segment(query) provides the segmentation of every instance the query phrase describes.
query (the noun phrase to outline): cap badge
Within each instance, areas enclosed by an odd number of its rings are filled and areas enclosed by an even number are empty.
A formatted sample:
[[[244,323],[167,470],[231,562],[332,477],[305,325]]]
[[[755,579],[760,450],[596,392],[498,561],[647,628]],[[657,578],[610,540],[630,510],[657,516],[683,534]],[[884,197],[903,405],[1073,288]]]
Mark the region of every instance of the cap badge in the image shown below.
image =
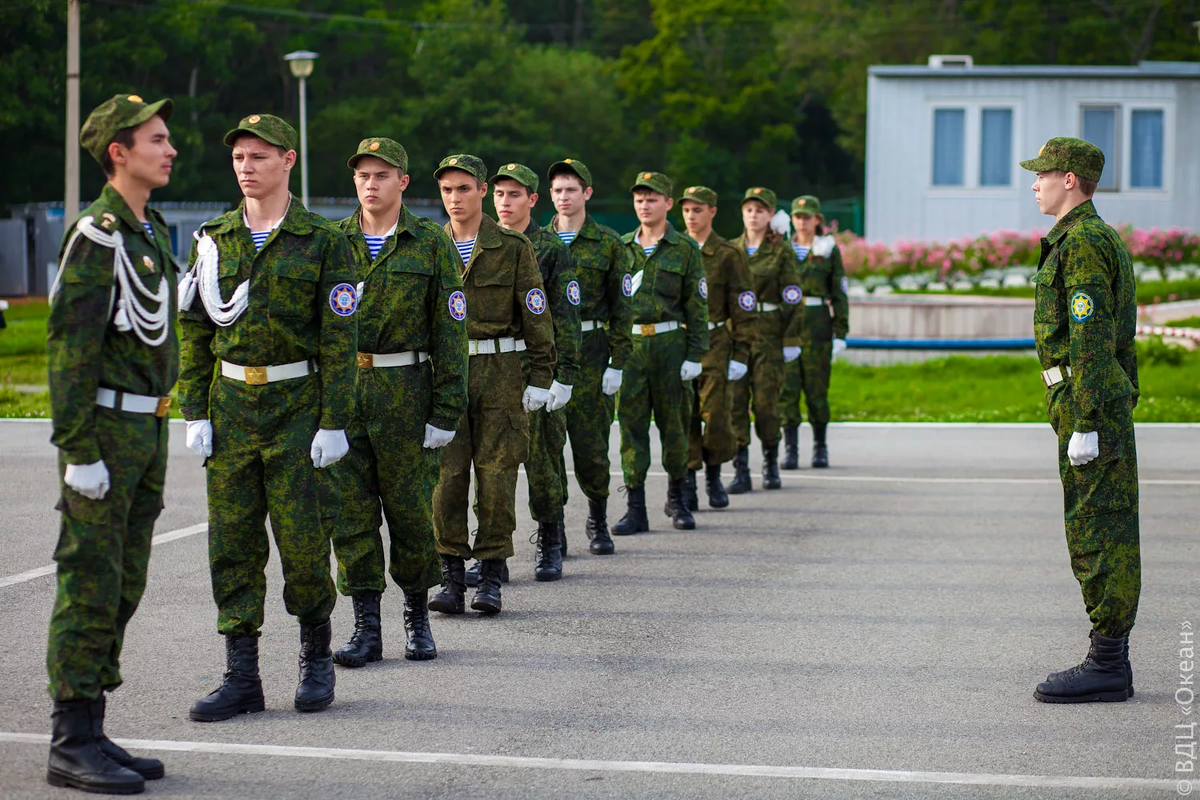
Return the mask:
[[[648,172],[642,174],[641,179],[644,180],[649,180],[652,176],[652,174]]]
[[[140,96],[136,95],[130,95],[127,97],[127,101],[139,103],[144,103],[144,100]]]
[[[380,142],[372,142],[369,146],[369,151],[377,151],[380,146]]]
[[[456,158],[450,158],[447,163],[450,166],[454,166],[458,163],[458,159]]]
[[[573,163],[573,159],[570,158],[566,158],[564,161],[565,164],[569,164]]]
[[[1038,156],[1042,156],[1046,148],[1046,145],[1044,145],[1039,148]]]
[[[753,190],[755,195],[757,195],[761,194],[762,190],[761,188],[756,188]]]
[[[256,124],[261,121],[261,117],[256,114],[248,117],[246,121],[250,124]]]
[[[511,163],[507,165],[506,169],[510,170],[515,170],[516,166],[516,164],[515,163]]]
[[[802,207],[806,206],[808,202],[804,199],[802,199],[798,201],[798,205]]]

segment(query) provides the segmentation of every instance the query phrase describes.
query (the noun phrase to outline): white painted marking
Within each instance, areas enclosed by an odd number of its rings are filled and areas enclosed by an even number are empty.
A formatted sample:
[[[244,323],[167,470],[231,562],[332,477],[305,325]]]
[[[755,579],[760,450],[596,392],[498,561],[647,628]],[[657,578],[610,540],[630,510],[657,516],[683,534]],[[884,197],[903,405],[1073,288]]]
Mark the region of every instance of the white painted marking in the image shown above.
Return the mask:
[[[932,484],[965,484],[1060,485],[1060,480],[1056,478],[929,478],[894,476],[824,475],[815,475],[795,474],[789,471],[781,474],[785,483],[790,480],[867,482],[882,482]],[[1186,486],[1200,486],[1200,480],[1180,480],[1159,479],[1157,480],[1140,480],[1139,485]],[[647,477],[664,478],[669,476],[664,472],[647,472]],[[610,471],[610,477],[623,477],[623,473],[619,471]],[[573,470],[568,470],[567,474],[571,476],[575,474]]]
[[[213,754],[267,756],[504,768],[656,774],[682,774],[780,778],[799,780],[830,780],[893,783],[916,783],[1087,789],[1140,789],[1167,790],[1175,787],[1175,781],[1143,778],[1004,774],[835,768],[790,766],[570,759],[449,753],[391,751],[164,740],[123,740],[116,741],[124,747],[145,750]],[[0,742],[47,745],[50,739],[46,734],[0,733]]]

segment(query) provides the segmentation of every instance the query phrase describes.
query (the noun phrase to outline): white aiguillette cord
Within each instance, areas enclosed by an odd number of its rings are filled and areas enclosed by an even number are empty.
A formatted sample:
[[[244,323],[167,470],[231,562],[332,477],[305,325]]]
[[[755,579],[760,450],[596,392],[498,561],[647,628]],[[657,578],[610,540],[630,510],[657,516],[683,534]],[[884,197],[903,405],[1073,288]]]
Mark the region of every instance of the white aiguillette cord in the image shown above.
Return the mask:
[[[195,263],[181,280],[177,291],[180,310],[189,310],[198,291],[202,302],[209,316],[216,325],[223,327],[231,325],[248,307],[249,280],[241,282],[228,302],[222,301],[219,284],[219,252],[216,244],[206,232],[202,237],[199,231],[192,233],[197,243]]]

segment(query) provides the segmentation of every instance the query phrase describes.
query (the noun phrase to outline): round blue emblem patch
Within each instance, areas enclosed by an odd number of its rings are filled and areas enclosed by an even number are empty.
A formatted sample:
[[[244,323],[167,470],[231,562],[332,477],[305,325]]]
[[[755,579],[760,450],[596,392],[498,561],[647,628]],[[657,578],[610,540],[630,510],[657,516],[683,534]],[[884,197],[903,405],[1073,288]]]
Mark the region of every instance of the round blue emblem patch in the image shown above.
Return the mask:
[[[849,286],[849,281],[847,276],[843,276],[841,280],[841,287],[844,294],[848,294]]]
[[[799,286],[795,285],[787,285],[782,291],[782,298],[785,304],[794,305],[800,303],[803,297],[803,293]]]
[[[708,292],[707,281],[705,277],[700,277],[698,284],[698,291],[702,298],[708,298]]]
[[[751,312],[755,310],[757,302],[756,296],[754,292],[748,290],[741,293],[738,298],[738,304],[744,311]]]
[[[454,319],[458,321],[464,321],[466,314],[466,303],[465,296],[462,291],[455,290],[448,298],[448,306],[449,312]]]
[[[358,296],[356,288],[344,282],[335,286],[330,293],[329,302],[332,311],[340,316],[346,317],[355,313],[358,305]]]
[[[627,297],[632,297],[633,293],[633,280],[630,274],[626,273],[622,280],[622,288],[623,294]]]
[[[1070,314],[1073,321],[1077,323],[1082,323],[1087,321],[1094,315],[1095,309],[1095,304],[1089,293],[1083,290],[1076,290],[1070,297],[1068,304]]]
[[[543,313],[546,307],[546,299],[544,294],[541,289],[533,288],[527,293],[526,300],[527,307],[532,313],[537,314]]]
[[[579,285],[576,281],[571,281],[567,287],[567,298],[570,303],[577,306],[581,303],[581,293]]]

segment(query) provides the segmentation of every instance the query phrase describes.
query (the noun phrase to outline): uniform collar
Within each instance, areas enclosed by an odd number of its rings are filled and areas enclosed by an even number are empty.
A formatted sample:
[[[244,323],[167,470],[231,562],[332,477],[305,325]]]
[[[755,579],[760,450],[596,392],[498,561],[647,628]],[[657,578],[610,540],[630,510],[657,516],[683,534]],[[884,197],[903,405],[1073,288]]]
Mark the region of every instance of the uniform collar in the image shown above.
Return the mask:
[[[1046,241],[1053,246],[1058,243],[1074,225],[1088,218],[1098,216],[1092,200],[1088,200],[1071,210],[1060,220],[1056,224],[1046,236]]]
[[[589,215],[585,215],[585,221],[582,227],[576,233],[576,238],[584,238],[598,240],[602,239],[602,234],[599,224]],[[556,213],[550,223],[546,226],[545,230],[558,234],[558,232],[555,226],[558,216]]]
[[[669,220],[666,225],[666,229],[663,235],[655,245],[656,247],[664,242],[673,245],[679,244],[681,237]],[[640,240],[637,238],[640,231],[640,225],[625,236],[625,241],[640,245]]]
[[[529,223],[526,228],[522,233],[532,241],[534,236],[542,232],[542,228],[536,223],[531,215]]]
[[[106,182],[100,194],[99,201],[131,229],[138,232],[145,233],[144,228],[122,195],[111,184]],[[154,211],[147,206],[148,221],[154,221]]]
[[[402,204],[397,221],[385,237],[402,234],[409,231],[414,218],[406,206]],[[360,204],[349,217],[347,235],[353,236],[362,232],[361,221],[362,207]]]
[[[713,230],[701,248],[701,253],[708,255],[714,255],[721,244],[723,244],[727,241],[714,230]]]

